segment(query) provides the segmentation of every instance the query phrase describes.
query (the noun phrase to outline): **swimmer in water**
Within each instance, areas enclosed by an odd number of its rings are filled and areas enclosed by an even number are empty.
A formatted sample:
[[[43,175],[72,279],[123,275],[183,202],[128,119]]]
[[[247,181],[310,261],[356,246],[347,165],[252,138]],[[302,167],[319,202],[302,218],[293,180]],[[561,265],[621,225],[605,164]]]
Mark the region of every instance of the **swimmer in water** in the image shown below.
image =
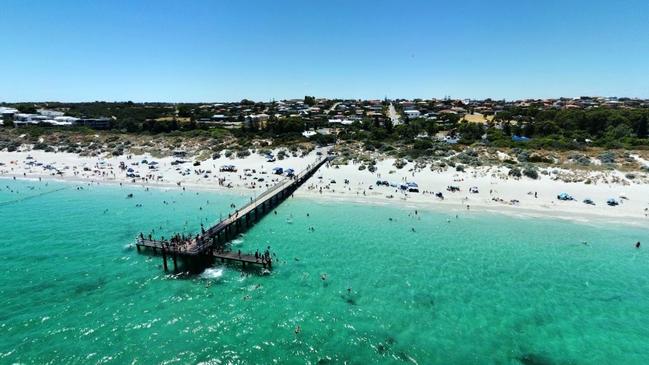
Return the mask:
[[[294,331],[296,333],[294,334],[299,334],[301,332],[301,328],[300,325],[297,325]]]

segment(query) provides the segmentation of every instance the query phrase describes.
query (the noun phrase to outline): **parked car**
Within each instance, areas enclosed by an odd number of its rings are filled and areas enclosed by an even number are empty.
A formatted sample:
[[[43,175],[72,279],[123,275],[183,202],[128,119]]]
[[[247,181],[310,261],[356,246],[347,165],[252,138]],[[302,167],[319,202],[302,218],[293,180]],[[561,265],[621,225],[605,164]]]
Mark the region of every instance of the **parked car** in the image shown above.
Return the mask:
[[[570,201],[575,200],[572,196],[566,193],[560,193],[557,197],[558,200],[566,201]]]

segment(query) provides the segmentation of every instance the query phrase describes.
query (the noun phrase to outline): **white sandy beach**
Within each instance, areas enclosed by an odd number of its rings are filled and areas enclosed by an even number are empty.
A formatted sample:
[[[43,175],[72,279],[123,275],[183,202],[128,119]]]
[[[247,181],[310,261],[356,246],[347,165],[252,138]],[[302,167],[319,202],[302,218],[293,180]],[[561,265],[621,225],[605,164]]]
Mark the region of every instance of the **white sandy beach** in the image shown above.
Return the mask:
[[[516,179],[507,176],[507,167],[494,167],[466,168],[466,172],[457,172],[451,168],[441,171],[431,171],[430,167],[418,168],[411,162],[400,170],[393,166],[394,159],[385,159],[376,163],[376,172],[360,171],[357,164],[323,166],[305,185],[296,192],[297,196],[334,201],[341,200],[377,204],[397,204],[418,209],[433,209],[445,211],[453,215],[459,212],[485,211],[528,216],[548,216],[582,221],[603,220],[627,224],[646,225],[649,221],[649,185],[625,179],[624,174],[617,171],[593,173],[590,185],[583,182],[568,183],[556,178],[557,174],[570,172],[551,169],[536,180],[525,177]],[[293,168],[298,173],[319,157],[317,153],[326,154],[326,150],[315,150],[303,158],[291,156],[269,163],[264,155],[253,154],[245,158],[227,158],[222,155],[218,159],[202,161],[200,165],[194,166],[194,158],[184,158],[185,164],[171,164],[178,159],[173,157],[155,158],[147,155],[98,158],[66,153],[49,153],[41,151],[0,152],[0,178],[40,178],[103,183],[116,183],[177,188],[220,190],[225,189],[243,194],[253,195],[261,193],[269,186],[286,177],[273,174],[273,167]],[[406,182],[416,182],[420,193],[406,193],[397,186]],[[564,191],[574,197],[575,201],[559,201],[556,196]],[[235,165],[238,172],[219,172],[222,165]],[[611,207],[605,204],[609,198],[615,198],[621,205]],[[391,186],[377,186],[377,180],[390,182]],[[459,187],[459,192],[446,191],[448,186]],[[592,199],[596,205],[589,205],[582,202],[586,198]],[[127,177],[128,172],[140,176],[135,178]],[[157,163],[153,169],[148,165],[152,160]],[[477,188],[478,193],[469,193],[471,187]],[[443,194],[443,200],[433,194],[439,192]],[[119,168],[122,162],[127,169]]]

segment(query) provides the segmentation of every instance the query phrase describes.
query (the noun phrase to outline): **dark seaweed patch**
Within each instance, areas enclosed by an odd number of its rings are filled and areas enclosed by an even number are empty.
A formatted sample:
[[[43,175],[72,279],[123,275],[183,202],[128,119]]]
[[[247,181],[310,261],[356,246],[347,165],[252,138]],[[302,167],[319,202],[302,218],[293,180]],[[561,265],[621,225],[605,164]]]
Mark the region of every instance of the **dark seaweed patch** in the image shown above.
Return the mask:
[[[529,353],[530,354],[524,354],[517,359],[521,364],[528,365],[550,365],[554,364],[551,360],[541,355]]]

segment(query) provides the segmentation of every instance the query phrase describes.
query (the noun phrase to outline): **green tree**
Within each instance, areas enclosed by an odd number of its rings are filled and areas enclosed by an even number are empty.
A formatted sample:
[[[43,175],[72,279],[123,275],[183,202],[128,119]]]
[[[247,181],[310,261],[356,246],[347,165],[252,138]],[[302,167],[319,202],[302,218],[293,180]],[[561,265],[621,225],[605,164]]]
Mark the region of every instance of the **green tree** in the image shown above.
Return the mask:
[[[511,136],[512,132],[512,128],[510,122],[506,121],[507,122],[503,122],[502,127],[503,134],[507,136]]]
[[[482,137],[485,132],[483,124],[477,123],[471,123],[464,121],[458,126],[458,131],[461,135],[462,143],[466,144],[470,144],[482,138]]]
[[[391,118],[387,118],[384,122],[385,129],[388,134],[392,134],[394,129],[394,126],[392,121]]]
[[[648,121],[647,114],[644,114],[639,121],[637,126],[636,133],[638,137],[642,138],[647,137],[648,133]]]
[[[543,121],[538,123],[535,129],[537,133],[543,136],[546,136],[558,133],[560,132],[560,128],[557,126],[555,122],[551,121]]]
[[[312,107],[313,106],[316,104],[316,100],[314,96],[305,96],[304,99],[304,103],[307,105]]]
[[[632,134],[632,130],[631,129],[628,125],[624,124],[620,124],[614,127],[610,125],[606,132],[606,136],[613,139],[621,139],[628,136]]]
[[[188,105],[183,104],[183,105],[178,106],[178,116],[182,118],[188,118],[192,116],[192,110],[190,106]]]
[[[14,107],[21,113],[27,113],[32,114],[37,112],[37,108],[32,104],[19,104]]]

